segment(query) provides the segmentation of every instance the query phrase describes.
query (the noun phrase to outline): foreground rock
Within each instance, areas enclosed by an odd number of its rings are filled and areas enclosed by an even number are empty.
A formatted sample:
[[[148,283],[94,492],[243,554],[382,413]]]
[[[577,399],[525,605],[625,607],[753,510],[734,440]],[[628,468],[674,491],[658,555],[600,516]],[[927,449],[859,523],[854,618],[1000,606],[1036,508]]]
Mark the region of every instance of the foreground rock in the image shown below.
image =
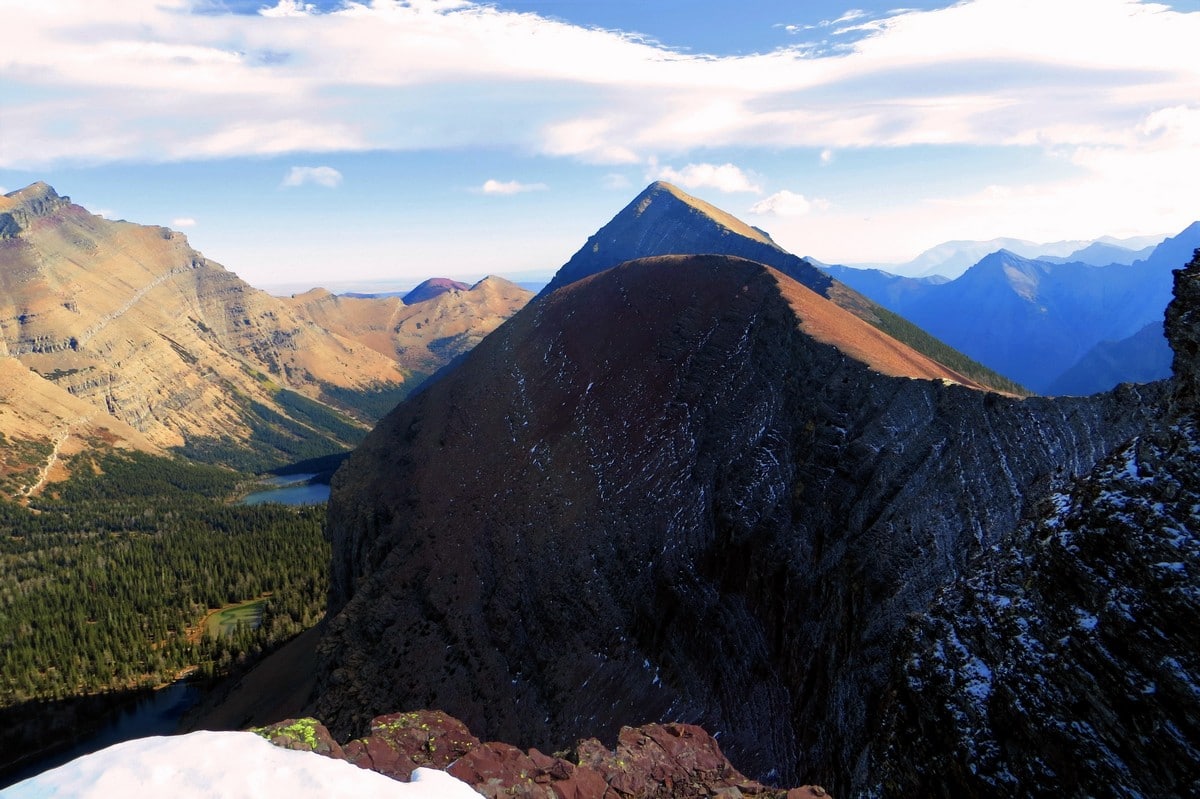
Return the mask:
[[[914,627],[877,752],[876,794],[885,796],[948,795],[963,797],[1049,796],[1200,796],[1200,599],[1200,403],[1200,257],[1196,257],[1186,270],[1176,272],[1175,298],[1167,313],[1167,334],[1175,351],[1173,395],[1158,406],[1159,424],[1098,465],[1090,474],[1043,502],[1035,517],[978,559],[967,576],[945,592]]]
[[[639,260],[574,283],[530,305],[476,348],[458,368],[386,418],[336,476],[328,519],[333,548],[331,608],[315,711],[339,737],[364,734],[369,719],[394,707],[442,707],[486,737],[555,752],[583,735],[616,736],[621,728],[669,717],[719,733],[723,749],[740,770],[766,782],[816,782],[847,795],[867,780],[865,759],[904,626],[981,551],[1018,523],[1026,501],[1060,478],[1083,473],[1144,427],[1159,388],[1131,389],[1089,400],[1020,400],[931,379],[889,376],[868,364],[918,364],[902,344],[865,337],[875,330],[779,273],[748,261],[714,256]]]
[[[372,720],[370,735],[339,746],[324,726],[312,719],[288,720],[256,730],[261,736],[284,748],[314,751],[406,782],[417,767],[443,769],[487,797],[515,796],[536,799],[698,799],[705,797],[734,798],[759,795],[765,799],[805,799],[828,796],[820,786],[806,786],[788,791],[767,786],[743,776],[726,760],[715,740],[698,727],[682,724],[653,724],[621,729],[615,749],[609,749],[594,738],[579,741],[572,751],[547,755],[535,749],[524,751],[503,742],[480,743],[461,722],[437,710],[385,715]]]

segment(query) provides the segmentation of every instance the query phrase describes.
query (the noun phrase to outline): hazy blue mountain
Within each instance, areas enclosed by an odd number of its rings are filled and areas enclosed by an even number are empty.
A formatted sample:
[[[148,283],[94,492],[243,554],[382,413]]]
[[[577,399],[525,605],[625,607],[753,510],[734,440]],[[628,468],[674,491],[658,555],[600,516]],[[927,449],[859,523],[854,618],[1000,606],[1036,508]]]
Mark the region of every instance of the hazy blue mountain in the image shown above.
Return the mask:
[[[855,269],[879,269],[892,274],[910,277],[941,277],[952,279],[959,276],[985,256],[1003,249],[1025,258],[1061,263],[1077,261],[1094,265],[1106,265],[1114,263],[1129,264],[1140,258],[1146,258],[1163,237],[1159,236],[1144,236],[1122,239],[1107,236],[1093,241],[1070,240],[1048,243],[1039,243],[1013,238],[997,238],[984,241],[960,240],[945,242],[925,251],[909,262],[896,264],[854,264]]]
[[[1130,264],[1095,265],[1077,261],[1062,263],[1027,258],[1007,250],[989,254],[956,279],[946,282],[891,276],[876,271],[826,267],[830,274],[973,358],[1032,389],[1044,393],[1063,389],[1055,381],[1103,342],[1122,342],[1160,319],[1171,295],[1172,271],[1187,263],[1200,243],[1200,223],[1195,223],[1174,237],[1165,239],[1147,256]],[[1135,357],[1131,360],[1089,359],[1071,379],[1072,390],[1102,390],[1120,382],[1145,380],[1145,374],[1156,374],[1153,359],[1145,363]],[[1082,371],[1108,364],[1094,380],[1084,381]],[[1149,350],[1146,359],[1161,358],[1161,351]]]
[[[911,298],[924,292],[928,287],[949,282],[949,279],[939,275],[919,278],[905,277],[880,269],[864,269],[839,265],[819,265],[822,269],[837,279],[888,308],[892,308],[893,304],[902,304]]]
[[[1146,259],[1152,254],[1156,244],[1147,246],[1137,250],[1101,241],[1097,241],[1064,257],[1049,255],[1041,255],[1038,259],[1054,263],[1081,262],[1099,266],[1103,265],[1118,264],[1130,265],[1136,261]]]
[[[1121,382],[1148,382],[1169,377],[1171,373],[1172,353],[1164,334],[1161,322],[1155,322],[1147,325],[1129,337],[1116,341],[1102,341],[1049,385],[1047,393],[1053,395],[1087,395],[1106,390]]]

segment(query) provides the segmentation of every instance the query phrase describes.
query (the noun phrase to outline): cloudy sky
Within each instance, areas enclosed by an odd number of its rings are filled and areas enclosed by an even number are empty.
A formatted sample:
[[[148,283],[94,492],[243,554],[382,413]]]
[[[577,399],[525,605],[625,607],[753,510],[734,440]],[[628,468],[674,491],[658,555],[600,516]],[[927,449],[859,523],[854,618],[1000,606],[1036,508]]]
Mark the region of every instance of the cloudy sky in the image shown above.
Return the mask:
[[[789,250],[828,262],[899,262],[945,240],[1010,236],[1038,241],[1176,233],[1200,215],[1200,0],[1160,3],[1127,0],[901,0],[902,4],[821,0],[502,0],[485,4],[461,0],[0,0],[0,186],[9,192],[41,179],[96,213],[180,229],[202,251],[256,285],[333,283],[552,272],[651,180],[666,179],[768,231]]]

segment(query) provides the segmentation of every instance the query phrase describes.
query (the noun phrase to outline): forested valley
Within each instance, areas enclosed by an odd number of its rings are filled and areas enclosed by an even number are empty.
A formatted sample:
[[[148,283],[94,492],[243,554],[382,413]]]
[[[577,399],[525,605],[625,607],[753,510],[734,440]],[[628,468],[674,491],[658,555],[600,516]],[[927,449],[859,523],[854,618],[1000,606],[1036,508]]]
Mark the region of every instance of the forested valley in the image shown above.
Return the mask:
[[[322,536],[325,506],[237,505],[233,501],[249,480],[246,475],[221,468],[144,455],[115,453],[101,456],[81,455],[91,463],[75,464],[71,480],[53,486],[26,506],[0,501],[0,702],[0,709],[32,700],[52,700],[166,684],[186,675],[216,677],[253,659],[317,622],[325,607],[328,548]],[[203,622],[212,610],[263,598],[260,626],[238,625],[225,633],[206,632]]]

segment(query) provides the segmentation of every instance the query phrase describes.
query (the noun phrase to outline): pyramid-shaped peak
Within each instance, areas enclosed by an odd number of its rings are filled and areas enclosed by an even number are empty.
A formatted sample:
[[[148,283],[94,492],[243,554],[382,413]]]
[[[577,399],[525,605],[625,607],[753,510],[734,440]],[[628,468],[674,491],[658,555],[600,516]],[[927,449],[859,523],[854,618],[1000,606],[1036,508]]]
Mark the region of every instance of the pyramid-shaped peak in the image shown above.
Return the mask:
[[[630,205],[636,207],[636,213],[640,215],[654,202],[669,197],[685,205],[725,229],[742,236],[775,247],[775,243],[761,231],[749,225],[725,211],[701,199],[689,194],[673,184],[665,181],[654,181]]]
[[[815,290],[823,291],[830,281],[814,268],[782,249],[768,236],[725,211],[664,181],[656,181],[648,186],[603,227],[560,269],[543,294],[626,261],[637,258],[681,254],[716,254],[735,255],[771,265],[795,277]]]

